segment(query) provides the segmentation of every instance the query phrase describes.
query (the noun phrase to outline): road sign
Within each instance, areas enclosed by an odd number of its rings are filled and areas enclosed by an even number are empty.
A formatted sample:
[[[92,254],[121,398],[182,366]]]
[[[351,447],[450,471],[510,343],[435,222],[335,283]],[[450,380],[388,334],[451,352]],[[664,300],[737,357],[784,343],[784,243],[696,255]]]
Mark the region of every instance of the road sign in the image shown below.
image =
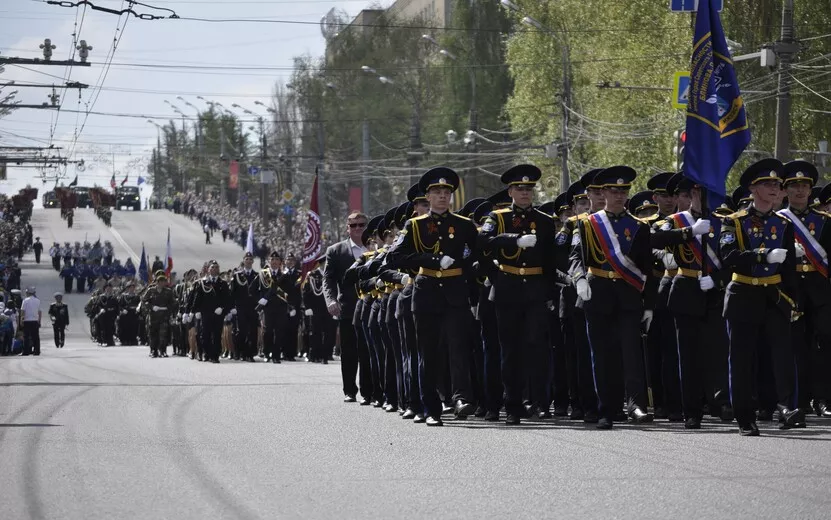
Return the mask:
[[[260,184],[275,184],[275,172],[272,170],[260,170]]]
[[[697,12],[698,8],[699,0],[670,0],[670,10],[673,12]],[[720,13],[723,9],[723,0],[711,0],[714,4]]]
[[[681,109],[685,109],[688,104],[690,85],[690,73],[685,71],[681,71],[674,74],[673,83],[673,93],[672,104],[673,108]]]
[[[259,175],[260,171],[260,168],[258,167],[253,166],[249,166],[248,170],[248,174],[252,176],[254,176]]]
[[[290,202],[293,198],[293,193],[289,190],[284,190],[282,194],[282,198],[286,203]]]

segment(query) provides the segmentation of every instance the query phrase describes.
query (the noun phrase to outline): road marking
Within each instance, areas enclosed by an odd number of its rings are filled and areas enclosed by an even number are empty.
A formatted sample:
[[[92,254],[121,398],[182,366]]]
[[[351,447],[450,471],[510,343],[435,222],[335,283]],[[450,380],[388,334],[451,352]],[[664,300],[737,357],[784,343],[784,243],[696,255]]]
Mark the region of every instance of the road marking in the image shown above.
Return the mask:
[[[140,258],[130,246],[125,242],[123,238],[118,231],[114,227],[110,227],[109,229],[116,240],[127,252],[133,259],[137,266],[140,262]]]

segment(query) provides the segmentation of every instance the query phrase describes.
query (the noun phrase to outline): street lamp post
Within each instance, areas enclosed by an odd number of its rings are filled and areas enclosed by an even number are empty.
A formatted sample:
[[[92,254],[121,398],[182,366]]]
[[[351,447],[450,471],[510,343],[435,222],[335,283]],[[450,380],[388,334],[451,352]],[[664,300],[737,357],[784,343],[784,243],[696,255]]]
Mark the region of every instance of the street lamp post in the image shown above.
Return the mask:
[[[568,44],[565,37],[561,37],[555,32],[551,30],[535,19],[529,16],[523,16],[521,22],[526,25],[531,26],[551,36],[560,43],[561,47],[562,73],[563,72],[561,101],[562,115],[562,142],[560,148],[560,152],[562,164],[562,170],[560,186],[561,193],[566,193],[570,184],[570,179],[568,162],[569,152],[569,139],[568,135],[570,115],[571,95],[570,52]],[[502,5],[513,12],[521,13],[521,8],[509,0],[500,0]]]

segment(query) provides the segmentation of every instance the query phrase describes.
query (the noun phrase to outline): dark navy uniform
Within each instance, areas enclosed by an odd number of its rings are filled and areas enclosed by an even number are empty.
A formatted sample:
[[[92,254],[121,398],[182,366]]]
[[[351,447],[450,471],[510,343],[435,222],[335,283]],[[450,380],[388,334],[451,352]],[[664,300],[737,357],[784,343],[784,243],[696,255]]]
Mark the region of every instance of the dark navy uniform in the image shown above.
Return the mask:
[[[490,251],[499,268],[492,281],[490,297],[495,304],[499,339],[502,353],[501,369],[508,424],[518,424],[525,411],[523,407],[523,392],[528,381],[531,404],[544,413],[549,410],[548,377],[549,358],[548,311],[547,302],[553,301],[556,276],[554,219],[532,207],[522,208],[513,204],[509,207],[491,212],[481,229],[479,241],[482,251]],[[502,177],[503,183],[513,186],[534,186],[541,175],[540,169],[530,165],[522,165],[509,169]],[[522,246],[522,236],[534,239],[534,244]]]
[[[470,311],[466,272],[471,267],[478,232],[471,220],[449,212],[439,214],[432,212],[408,221],[403,232],[389,252],[389,262],[395,267],[418,270],[414,283],[412,302],[420,360],[419,371],[422,399],[426,414],[432,419],[428,424],[439,425],[442,408],[436,388],[440,377],[442,346],[446,346],[449,357],[450,375],[457,415],[465,417],[474,411],[470,381],[467,315]],[[454,192],[459,183],[458,174],[447,168],[433,168],[420,179],[420,186],[426,194],[432,188],[449,188]]]
[[[230,293],[234,302],[235,316],[234,340],[235,344],[234,358],[250,362],[254,362],[254,357],[257,353],[257,348],[259,328],[259,318],[256,307],[259,296],[254,289],[259,273],[253,269],[243,269],[234,272],[230,282]],[[253,254],[249,252],[244,255],[244,258],[253,258]]]
[[[789,220],[778,215],[771,210],[763,213],[751,205],[748,209],[742,210],[724,219],[720,236],[720,253],[724,266],[733,270],[732,280],[727,287],[723,315],[727,321],[730,349],[730,385],[733,408],[742,435],[759,435],[754,412],[754,372],[758,357],[758,351],[763,344],[769,349],[772,358],[778,404],[783,427],[804,425],[804,415],[794,408],[795,387],[793,355],[790,336],[790,320],[796,316],[797,288],[793,225]],[[746,187],[761,181],[775,180],[782,181],[783,165],[775,159],[766,159],[753,165],[742,175],[741,184]],[[785,250],[785,256],[780,263],[771,262],[775,250]]]
[[[731,272],[722,268],[718,253],[718,239],[722,224],[718,217],[705,215],[693,210],[671,215],[657,222],[652,237],[652,246],[659,249],[668,248],[677,264],[677,274],[672,278],[667,305],[674,318],[674,327],[678,348],[677,353],[678,365],[675,370],[680,374],[680,387],[686,428],[699,429],[705,400],[713,406],[712,414],[732,421],[732,411],[729,407],[727,366],[728,362],[726,326],[721,314],[724,298],[724,289],[730,280]],[[696,235],[691,227],[701,219],[707,220],[698,226],[708,228]],[[693,182],[684,177],[680,182],[687,191],[693,188]]]
[[[806,253],[796,259],[796,267],[798,287],[798,307],[804,314],[803,318],[792,323],[793,348],[797,362],[797,406],[804,411],[812,408],[819,416],[831,417],[831,410],[827,406],[830,391],[827,370],[831,363],[831,293],[828,281],[828,252],[831,248],[831,227],[828,223],[831,215],[810,207],[815,195],[819,198],[820,193],[813,193],[808,201],[809,207],[800,210],[792,206],[777,213],[795,223],[794,232],[798,247]],[[812,186],[816,183],[819,174],[815,166],[805,161],[793,161],[785,165],[784,186],[795,183],[806,183]]]
[[[651,310],[654,302],[651,295],[642,292],[653,262],[649,226],[629,213],[613,214],[602,210],[591,215],[583,215],[577,220],[576,237],[571,255],[571,272],[579,291],[581,282],[587,282],[591,297],[583,302],[592,355],[600,418],[599,428],[610,428],[625,396],[630,417],[637,422],[648,422],[653,418],[646,413],[647,399],[640,327],[644,310]],[[628,188],[637,173],[630,168],[620,166],[603,170],[595,176],[594,183],[609,187]],[[618,373],[623,362],[623,385],[619,384]]]
[[[230,292],[227,283],[218,276],[209,275],[195,283],[192,307],[193,312],[201,314],[201,326],[200,335],[201,345],[204,352],[204,360],[219,364],[219,356],[221,352],[221,334],[225,316],[229,313]]]
[[[280,341],[291,341],[291,338],[286,338],[288,326],[288,309],[287,292],[294,282],[281,272],[272,270],[269,266],[260,271],[250,290],[252,295],[256,297],[258,304],[256,308],[262,311],[263,321],[263,352],[267,359],[276,364],[280,363],[281,352]],[[270,254],[270,258],[283,258],[276,250]]]

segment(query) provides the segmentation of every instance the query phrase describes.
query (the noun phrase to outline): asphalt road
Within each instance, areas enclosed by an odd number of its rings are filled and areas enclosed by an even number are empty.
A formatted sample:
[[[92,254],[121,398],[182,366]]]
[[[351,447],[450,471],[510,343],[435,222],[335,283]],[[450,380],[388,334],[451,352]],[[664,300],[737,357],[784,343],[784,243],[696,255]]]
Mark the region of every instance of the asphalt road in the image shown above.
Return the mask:
[[[623,425],[608,433],[563,420],[529,422],[518,428],[482,422],[446,420],[443,429],[411,424],[395,414],[341,402],[339,366],[296,363],[277,365],[224,362],[217,366],[179,358],[149,359],[145,347],[99,348],[90,344],[79,314],[83,296],[70,295],[73,323],[65,350],[51,348],[46,328],[42,357],[0,358],[0,519],[159,519],[390,518],[413,517],[466,518],[828,518],[831,505],[831,422],[810,418],[808,430],[778,431],[773,424],[762,424],[762,438],[740,438],[735,427],[709,421],[697,433],[663,422],[643,427]],[[145,245],[161,255],[168,225],[174,236],[174,259],[179,272],[210,257],[225,265],[239,261],[240,249],[233,244],[206,244],[196,224],[162,211],[115,215],[113,228],[125,243],[114,243],[120,257]],[[38,211],[34,219],[35,231],[46,241],[114,236],[89,213],[79,212],[77,229],[67,231],[54,213]],[[36,285],[45,305],[60,283],[47,262],[36,267],[28,256],[24,264],[24,284]]]

